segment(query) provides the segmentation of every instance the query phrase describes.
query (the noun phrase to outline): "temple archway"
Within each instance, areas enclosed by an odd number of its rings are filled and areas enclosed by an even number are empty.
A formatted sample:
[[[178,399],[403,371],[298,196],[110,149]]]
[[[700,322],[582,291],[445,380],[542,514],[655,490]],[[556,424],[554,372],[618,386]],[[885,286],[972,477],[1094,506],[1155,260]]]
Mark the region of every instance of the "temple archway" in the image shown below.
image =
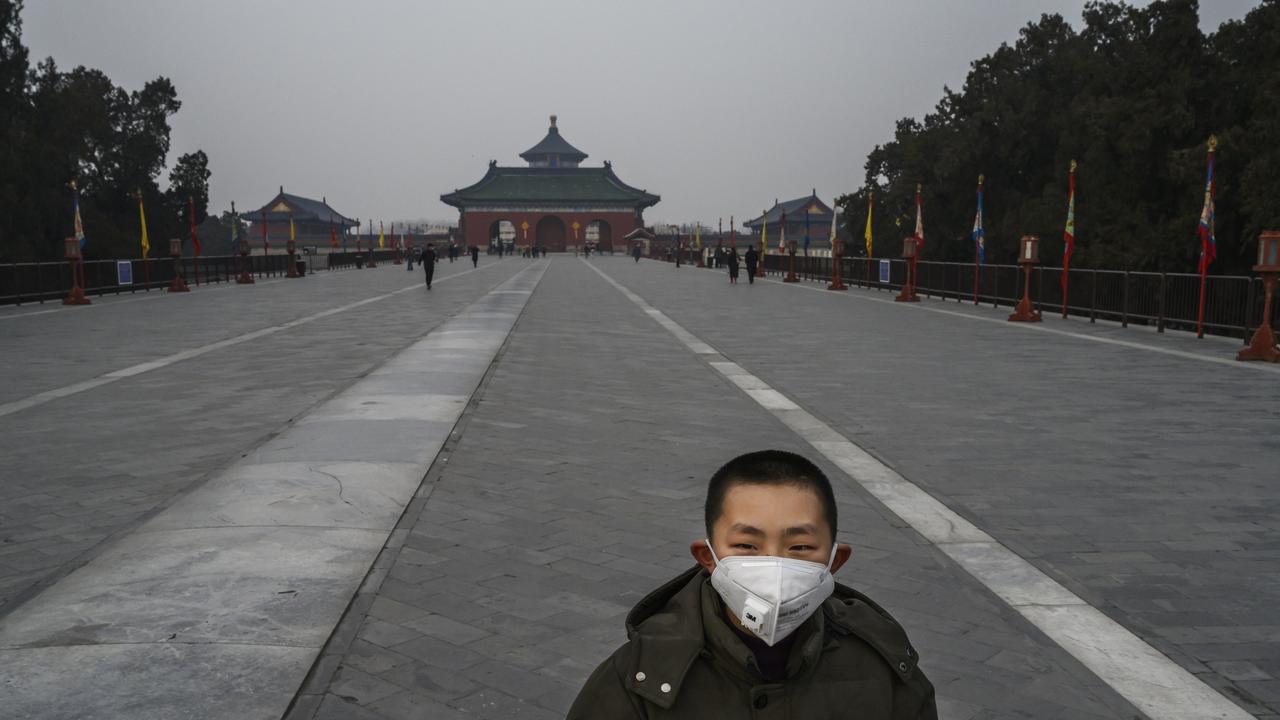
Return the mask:
[[[587,229],[586,238],[588,242],[594,242],[597,251],[604,252],[613,252],[612,239],[612,230],[610,224],[604,220],[594,220],[588,225]]]
[[[566,228],[564,223],[558,216],[545,216],[538,221],[535,231],[535,240],[538,245],[551,252],[564,252],[566,248]]]
[[[490,224],[488,233],[489,249],[495,249],[501,241],[505,249],[510,249],[516,238],[516,227],[514,223],[505,219],[499,219]]]

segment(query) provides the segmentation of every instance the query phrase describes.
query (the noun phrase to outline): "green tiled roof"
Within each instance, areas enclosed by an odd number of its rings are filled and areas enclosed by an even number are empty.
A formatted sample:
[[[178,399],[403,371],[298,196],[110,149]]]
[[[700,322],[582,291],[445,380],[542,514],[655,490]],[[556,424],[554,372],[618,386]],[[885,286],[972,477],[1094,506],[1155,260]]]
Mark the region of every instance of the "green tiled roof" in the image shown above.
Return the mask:
[[[454,207],[464,208],[468,205],[502,203],[548,203],[623,204],[642,208],[656,204],[661,197],[630,186],[618,179],[607,162],[603,168],[526,168],[502,167],[492,163],[486,176],[473,185],[441,196],[442,201]]]

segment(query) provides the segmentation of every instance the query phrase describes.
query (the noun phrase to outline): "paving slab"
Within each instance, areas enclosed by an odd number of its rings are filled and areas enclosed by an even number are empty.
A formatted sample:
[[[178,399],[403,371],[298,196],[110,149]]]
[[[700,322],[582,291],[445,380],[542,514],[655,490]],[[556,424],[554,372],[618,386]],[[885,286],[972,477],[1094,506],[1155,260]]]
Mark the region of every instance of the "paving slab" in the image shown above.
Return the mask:
[[[409,448],[402,456],[386,457],[386,462],[415,465],[419,480],[448,437],[464,405],[425,382],[402,390],[414,402],[390,402],[358,381],[303,421],[293,424],[200,489],[167,508],[88,562],[0,621],[0,687],[14,706],[35,707],[54,682],[62,687],[58,712],[41,712],[42,717],[160,717],[176,708],[203,705],[202,718],[275,718],[283,713],[395,526],[417,488],[403,468],[372,467],[367,454]],[[434,354],[468,355],[473,392],[541,277],[546,263],[532,263],[440,327],[371,373],[402,373],[430,365]],[[101,653],[102,663],[82,662],[85,646],[116,647],[149,648],[154,663],[167,652],[178,661],[167,668],[166,678],[123,707],[116,696],[101,697],[92,690],[107,680],[120,680],[121,666],[146,661],[146,656]],[[182,662],[182,654],[167,650],[176,646],[237,646],[240,652],[220,658],[234,667]],[[279,661],[284,656],[291,673],[275,671],[246,686],[243,670]],[[239,702],[226,706],[210,700],[237,693]],[[277,518],[270,506],[278,500],[288,507]],[[352,410],[365,404],[378,410],[370,416]],[[348,457],[348,462],[329,462],[335,453]],[[336,514],[334,498],[349,509]]]
[[[336,271],[295,280],[198,289],[188,294],[153,293],[34,315],[31,308],[0,308],[0,353],[8,369],[0,388],[7,398],[24,397],[150,362],[156,357],[197,348],[403,290],[397,294],[236,345],[226,347],[0,417],[0,451],[7,461],[0,473],[0,616],[14,609],[179,496],[250,451],[405,348],[526,266],[523,262],[482,262],[480,267],[442,265],[433,290],[427,292],[419,275],[390,267],[373,271]],[[430,381],[443,394],[460,394],[459,382],[442,382],[453,371],[442,361],[423,377],[380,375],[375,388],[389,395]]]
[[[1239,342],[1142,328],[1051,317],[1034,327],[1005,322],[1007,311],[928,299],[918,305],[891,302],[890,294],[857,289],[839,293],[769,281],[730,287],[722,273],[653,263],[611,263],[607,259],[598,265],[656,308],[843,433],[1048,575],[1258,717],[1274,717],[1278,706],[1211,668],[1223,647],[1198,632],[1202,628],[1230,628],[1264,636],[1280,603],[1280,557],[1274,553],[1280,486],[1270,481],[1280,460],[1280,367],[1232,362]],[[1231,649],[1240,659],[1265,664],[1280,657],[1280,643],[1241,641]]]
[[[685,347],[578,259],[555,258],[488,379],[421,490],[421,505],[403,519],[404,541],[397,554],[388,554],[386,574],[368,584],[367,603],[353,605],[288,718],[319,717],[411,718],[424,698],[463,717],[562,717],[591,670],[625,640],[624,615],[646,593],[691,565],[688,543],[702,535],[702,505],[707,479],[723,461],[746,450],[774,447],[815,455],[804,441],[725,376],[694,359]],[[1136,718],[1135,709],[848,478],[837,480],[842,540],[853,545],[856,553],[839,577],[886,605],[905,626],[921,654],[923,667],[938,687],[940,709],[947,718]],[[840,469],[819,456],[817,462],[835,479],[845,478]]]

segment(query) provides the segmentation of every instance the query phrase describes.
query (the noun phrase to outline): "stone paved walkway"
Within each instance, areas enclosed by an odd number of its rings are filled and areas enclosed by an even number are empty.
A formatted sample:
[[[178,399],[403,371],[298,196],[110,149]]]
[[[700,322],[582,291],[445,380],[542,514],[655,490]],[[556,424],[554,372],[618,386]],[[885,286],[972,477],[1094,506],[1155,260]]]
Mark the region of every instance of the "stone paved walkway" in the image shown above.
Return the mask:
[[[1280,718],[1280,459],[1280,374],[1199,357],[1231,357],[1238,344],[1051,318],[1041,330],[1004,324],[1006,311],[933,301],[907,308],[872,290],[839,294],[769,281],[731,287],[718,272],[607,256],[589,262],[756,375],[1259,718]],[[590,670],[622,641],[624,613],[646,592],[690,565],[688,542],[701,534],[701,503],[708,475],[725,459],[747,450],[773,446],[814,455],[810,446],[699,359],[580,259],[555,256],[494,366],[378,558],[289,713],[289,718],[560,718]],[[11,371],[0,389],[0,407],[134,366],[139,373],[0,417],[0,619],[215,473],[259,446],[527,265],[484,258],[480,270],[439,283],[429,297],[402,268],[341,272],[244,288],[202,289],[186,297],[108,298],[91,309],[0,308],[0,358]],[[839,577],[885,604],[906,626],[937,689],[945,718],[1141,718],[1130,704],[829,463],[815,457],[837,484],[844,540],[857,550]],[[153,368],[139,364],[272,328],[267,335]],[[442,264],[439,279],[470,266]]]
[[[384,558],[385,577],[340,629],[290,718],[561,718],[589,671],[624,640],[623,616],[645,593],[689,566],[688,543],[699,536],[706,479],[728,457],[753,448],[775,447],[813,454],[811,448],[737,390],[692,357],[684,347],[577,259],[559,258],[553,261],[445,462],[442,458],[403,524],[402,547]],[[946,718],[1133,718],[1137,711],[936,551],[846,479],[839,486],[844,541],[854,544],[856,556],[840,577],[887,605],[908,629],[938,690]],[[594,260],[608,272],[653,276],[674,271],[667,265]],[[709,275],[672,278],[675,284],[713,279]],[[833,479],[844,476],[823,462]]]
[[[256,331],[411,286],[412,291],[22,411],[0,417],[0,605],[0,617],[53,580],[89,560],[109,539],[119,536],[180,493],[264,441],[319,402],[335,394],[524,266],[487,260],[478,271],[445,281],[447,275],[472,269],[469,263],[442,264],[438,283],[427,298],[421,275],[390,264],[373,270],[325,272],[299,280],[268,281],[252,286],[205,286],[185,295],[154,293],[96,299],[91,307],[31,306],[0,308],[0,362],[8,369],[0,390],[0,403],[80,382],[163,356]]]

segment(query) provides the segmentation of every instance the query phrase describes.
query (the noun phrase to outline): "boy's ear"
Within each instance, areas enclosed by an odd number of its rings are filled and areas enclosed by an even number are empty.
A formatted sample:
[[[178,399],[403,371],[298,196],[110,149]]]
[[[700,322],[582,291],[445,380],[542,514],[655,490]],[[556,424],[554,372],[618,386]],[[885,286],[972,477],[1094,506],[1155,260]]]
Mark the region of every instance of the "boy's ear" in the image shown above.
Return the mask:
[[[697,563],[702,566],[704,570],[709,573],[713,572],[716,564],[711,551],[705,539],[701,539],[691,542],[690,549],[691,554]]]
[[[851,558],[853,551],[850,545],[842,543],[837,543],[831,571],[833,574],[837,571]]]

